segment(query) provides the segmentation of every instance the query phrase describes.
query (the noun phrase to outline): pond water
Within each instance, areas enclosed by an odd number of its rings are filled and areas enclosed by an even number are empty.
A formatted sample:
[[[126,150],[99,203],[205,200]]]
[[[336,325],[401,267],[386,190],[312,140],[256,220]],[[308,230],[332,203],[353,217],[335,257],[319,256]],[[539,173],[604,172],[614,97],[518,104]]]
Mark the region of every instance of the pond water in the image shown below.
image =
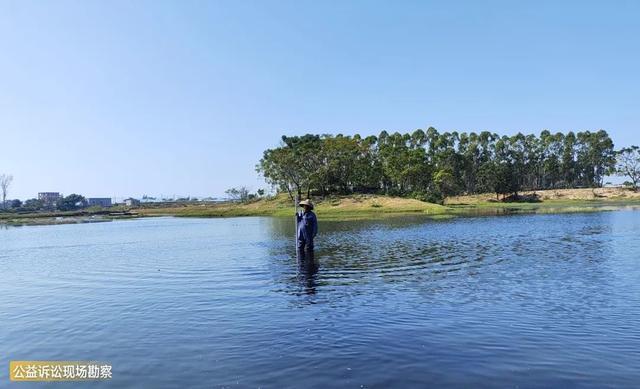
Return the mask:
[[[640,211],[621,211],[583,214],[481,217],[436,221],[415,217],[392,218],[384,221],[322,222],[313,261],[295,256],[293,219],[269,218],[199,219],[159,218],[76,225],[16,227],[0,230],[0,345],[0,387],[8,384],[8,360],[95,360],[113,365],[113,380],[83,385],[92,387],[185,388],[239,387],[370,388],[407,387],[638,387],[640,379]],[[43,387],[39,384],[20,383],[20,387]]]

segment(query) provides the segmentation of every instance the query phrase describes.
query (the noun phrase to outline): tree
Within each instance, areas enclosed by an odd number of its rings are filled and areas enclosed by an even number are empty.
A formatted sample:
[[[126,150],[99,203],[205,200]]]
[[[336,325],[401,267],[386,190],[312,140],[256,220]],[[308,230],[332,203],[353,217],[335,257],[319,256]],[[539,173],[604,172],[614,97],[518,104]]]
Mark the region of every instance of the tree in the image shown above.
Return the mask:
[[[578,186],[578,177],[576,157],[576,144],[577,142],[575,133],[570,131],[563,137],[562,157],[561,168],[563,180],[563,184],[562,187],[567,188]]]
[[[86,200],[83,196],[76,194],[71,194],[59,200],[56,205],[59,211],[71,211],[76,210],[82,208],[87,204]]]
[[[496,170],[496,183],[495,192],[498,194],[502,194],[503,196],[510,193],[516,196],[521,187],[517,173],[516,169],[513,164],[505,162],[497,164]]]
[[[389,135],[384,132],[380,134],[378,148],[381,161],[385,192],[395,194],[404,194],[407,185],[405,172],[408,165],[409,151],[405,140],[401,134],[397,132]]]
[[[8,192],[10,186],[13,180],[13,176],[9,174],[0,174],[0,190],[2,193],[2,204],[3,208],[6,208],[6,199]]]
[[[314,186],[321,186],[321,192],[324,189],[332,189],[336,192],[346,194],[352,192],[357,180],[357,172],[359,153],[358,142],[351,137],[340,134],[334,137],[323,137],[320,147],[322,158],[318,160],[313,159],[311,160],[325,169],[315,170],[313,165],[309,166],[309,174],[312,178],[308,183]],[[307,187],[307,197],[309,197],[311,188]],[[314,150],[308,150],[309,154],[314,153]]]
[[[632,147],[624,148],[617,152],[616,165],[616,171],[617,175],[629,177],[631,181],[632,186],[635,191],[638,191],[640,184],[640,148],[637,146],[630,146]]]
[[[478,171],[478,188],[479,192],[496,193],[496,199],[499,199],[498,181],[497,174],[497,167],[495,162],[490,161],[481,165]]]
[[[484,164],[479,168],[478,175],[479,189],[484,192],[491,192],[496,194],[496,199],[499,200],[499,195],[505,195],[510,193],[517,194],[519,188],[518,180],[513,165],[507,162],[498,163],[492,161]]]
[[[433,183],[437,188],[440,194],[445,197],[453,195],[458,193],[458,189],[456,180],[454,176],[451,168],[444,168],[434,173],[433,178]]]
[[[577,138],[577,165],[580,173],[580,177],[583,186],[594,187],[602,187],[604,178],[608,174],[613,172],[615,167],[615,154],[613,142],[606,131],[600,130],[596,132],[587,131],[578,133]]]
[[[34,211],[42,209],[44,205],[42,201],[38,199],[33,198],[25,201],[22,207],[25,210]]]
[[[300,137],[296,136],[292,137],[282,136],[282,145],[278,148],[266,150],[262,158],[256,167],[256,171],[264,176],[265,180],[274,187],[281,191],[287,191],[292,200],[295,192],[298,197],[302,197],[302,190],[310,191],[312,184],[318,185],[317,171],[320,164],[318,160],[321,142],[319,135],[307,135]]]
[[[22,207],[22,201],[18,199],[15,199],[10,201],[10,207],[14,209]]]
[[[556,188],[562,180],[561,171],[562,173],[562,151],[564,139],[564,135],[560,133],[553,135],[548,131],[544,131],[541,134],[541,139],[543,152],[542,169],[542,175],[541,184],[543,188]]]
[[[246,202],[249,198],[249,191],[246,187],[242,186],[243,187],[235,188],[236,187],[232,188],[226,190],[225,193],[231,200],[236,201]]]

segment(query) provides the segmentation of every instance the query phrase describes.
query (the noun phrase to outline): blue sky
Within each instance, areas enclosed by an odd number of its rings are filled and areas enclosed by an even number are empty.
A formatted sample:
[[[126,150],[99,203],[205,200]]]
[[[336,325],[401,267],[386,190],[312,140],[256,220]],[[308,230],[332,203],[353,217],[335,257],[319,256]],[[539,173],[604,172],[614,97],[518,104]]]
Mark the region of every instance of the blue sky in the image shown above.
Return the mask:
[[[282,134],[326,133],[377,134],[383,129],[405,131],[433,126],[440,130],[488,130],[502,133],[606,129],[619,147],[640,143],[640,17],[640,2],[634,1],[450,1],[172,1],[0,1],[0,172],[11,173],[16,177],[10,197],[31,198],[39,191],[77,192],[88,196],[173,195],[218,196],[231,186],[265,187],[253,169],[264,149],[276,146]]]

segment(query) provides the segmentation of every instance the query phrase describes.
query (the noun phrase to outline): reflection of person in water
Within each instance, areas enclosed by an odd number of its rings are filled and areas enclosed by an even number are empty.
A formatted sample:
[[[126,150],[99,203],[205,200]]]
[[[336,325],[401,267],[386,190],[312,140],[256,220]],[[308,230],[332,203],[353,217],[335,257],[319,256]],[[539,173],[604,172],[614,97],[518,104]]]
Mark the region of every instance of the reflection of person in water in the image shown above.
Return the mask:
[[[315,213],[312,211],[314,207],[311,201],[307,199],[298,203],[298,205],[302,206],[304,210],[302,214],[297,214],[297,241],[298,249],[313,250],[314,246],[314,242],[313,241],[318,231],[317,219]]]
[[[319,266],[315,259],[314,251],[308,250],[298,249],[298,259],[299,271],[304,274],[313,275],[318,271]]]
[[[298,277],[305,289],[304,294],[315,294],[316,292],[317,280],[316,280],[319,264],[315,260],[315,256],[313,250],[306,250],[303,248],[297,248],[298,270]]]

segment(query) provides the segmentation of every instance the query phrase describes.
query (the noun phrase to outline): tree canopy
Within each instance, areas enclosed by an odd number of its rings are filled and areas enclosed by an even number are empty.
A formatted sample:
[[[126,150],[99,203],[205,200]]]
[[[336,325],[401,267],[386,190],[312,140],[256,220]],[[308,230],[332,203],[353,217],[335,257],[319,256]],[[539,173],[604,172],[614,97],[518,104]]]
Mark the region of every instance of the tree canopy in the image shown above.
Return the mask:
[[[627,148],[624,148],[617,153],[616,173],[621,176],[629,177],[632,188],[637,191],[640,185],[640,148],[637,146],[632,146]]]
[[[71,194],[59,200],[56,205],[58,210],[63,211],[71,211],[76,210],[82,208],[87,204],[86,200],[83,196],[76,194]]]
[[[372,193],[424,196],[431,198],[491,191],[497,194],[509,194],[524,190],[587,187],[602,187],[605,175],[615,172],[616,155],[613,142],[605,130],[580,132],[554,133],[543,131],[538,135],[519,133],[510,137],[489,132],[440,132],[430,126],[426,131],[420,130],[405,134],[382,131],[378,136],[312,135],[283,137],[279,147],[266,150],[257,167],[268,183],[290,195]]]

